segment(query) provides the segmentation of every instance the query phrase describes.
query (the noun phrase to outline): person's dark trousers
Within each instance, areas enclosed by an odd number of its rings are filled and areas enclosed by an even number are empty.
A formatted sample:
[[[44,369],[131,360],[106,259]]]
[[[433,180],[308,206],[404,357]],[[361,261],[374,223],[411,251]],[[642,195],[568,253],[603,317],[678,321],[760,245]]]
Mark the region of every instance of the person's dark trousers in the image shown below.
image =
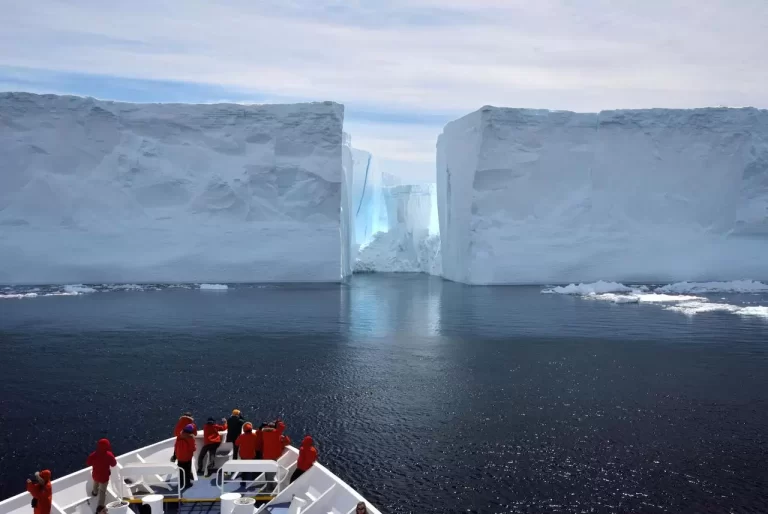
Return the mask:
[[[302,470],[296,469],[293,473],[292,475],[289,483],[292,483],[305,473],[305,470]]]
[[[215,456],[218,449],[221,443],[212,443],[210,444],[204,445],[198,457],[197,470],[198,468],[198,475],[202,475],[204,470],[205,459],[206,455],[209,455],[209,460],[207,468],[209,472],[213,471],[215,467]]]
[[[255,480],[256,476],[256,472],[244,472],[240,474],[240,478],[241,482],[240,483],[241,487],[244,487],[248,485],[251,481]]]
[[[233,443],[233,455],[232,459],[235,460],[239,459],[238,458],[239,450],[239,446]]]
[[[178,461],[177,463],[179,467],[183,469],[183,477],[184,483],[183,488],[189,488],[192,484],[192,476],[193,478],[192,469],[192,460],[188,461]]]

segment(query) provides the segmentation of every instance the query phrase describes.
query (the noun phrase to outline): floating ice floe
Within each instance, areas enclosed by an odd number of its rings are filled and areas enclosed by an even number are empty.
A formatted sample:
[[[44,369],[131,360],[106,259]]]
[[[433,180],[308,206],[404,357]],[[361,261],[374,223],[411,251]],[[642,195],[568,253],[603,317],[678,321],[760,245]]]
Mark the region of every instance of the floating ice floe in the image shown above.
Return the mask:
[[[583,283],[545,289],[541,293],[571,295],[576,295],[588,300],[605,301],[619,304],[634,303],[665,304],[664,309],[685,314],[690,316],[706,312],[726,312],[744,316],[751,316],[768,318],[768,306],[742,306],[725,303],[710,302],[706,297],[692,295],[691,293],[705,294],[718,293],[751,293],[768,292],[768,285],[750,280],[739,280],[741,281],[696,283],[684,282],[672,284],[651,289],[647,286],[627,286],[619,283],[600,281],[593,283]]]
[[[228,286],[223,284],[200,284],[199,289],[202,290],[217,291],[221,291],[228,290]]]
[[[81,284],[75,284],[73,285],[65,285],[63,288],[66,293],[84,294],[89,293],[94,293],[98,291],[91,287],[85,286]]]
[[[670,284],[659,288],[656,291],[664,293],[691,293],[695,294],[712,293],[751,293],[768,292],[768,285],[758,281],[748,280],[736,280],[738,281],[720,282],[706,282],[702,283],[688,282],[682,282]]]
[[[541,292],[548,293],[572,295],[580,295],[580,296],[593,294],[616,293],[628,293],[632,291],[632,288],[616,282],[600,281],[591,283],[570,284],[566,286],[558,287],[552,287]]]
[[[31,298],[35,298],[39,295],[36,293],[10,293],[6,294],[2,293],[4,294],[0,294],[0,299],[18,299]]]

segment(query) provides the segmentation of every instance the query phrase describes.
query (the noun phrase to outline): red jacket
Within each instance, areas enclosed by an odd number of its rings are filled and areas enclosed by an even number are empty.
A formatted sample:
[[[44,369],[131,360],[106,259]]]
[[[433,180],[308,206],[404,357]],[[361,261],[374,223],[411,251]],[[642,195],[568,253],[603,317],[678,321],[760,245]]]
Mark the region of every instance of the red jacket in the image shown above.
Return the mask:
[[[196,449],[195,435],[183,432],[177,437],[175,444],[175,452],[178,461],[183,462],[193,461],[194,453]]]
[[[225,421],[223,425],[214,424],[209,422],[205,424],[203,429],[204,433],[203,444],[205,445],[212,444],[221,443],[221,435],[218,433],[227,429],[227,424]]]
[[[281,445],[283,450],[288,446],[291,444],[291,440],[289,436],[285,435],[281,435],[280,439]]]
[[[299,455],[297,461],[297,469],[304,471],[308,470],[314,463],[317,459],[317,451],[313,444],[313,440],[310,436],[306,436],[303,441],[299,451]]]
[[[50,514],[52,503],[52,487],[50,481],[46,481],[44,485],[35,482],[27,483],[27,490],[33,497],[37,499],[37,504],[34,510],[34,514]]]
[[[178,421],[174,429],[174,436],[177,437],[183,432],[184,427],[188,424],[192,424],[195,428],[195,433],[197,433],[197,427],[192,417],[187,416],[181,416]]]
[[[259,438],[257,432],[247,431],[241,434],[234,443],[239,447],[239,455],[240,459],[247,460],[255,459],[258,446],[258,442]]]
[[[276,428],[266,427],[262,429],[263,447],[262,458],[266,460],[276,460],[280,458],[284,447],[281,443],[280,439],[285,428],[285,424],[281,421],[277,423]]]
[[[100,439],[97,444],[97,450],[91,453],[87,459],[86,466],[92,466],[92,477],[95,482],[102,483],[108,482],[111,474],[110,468],[116,466],[117,462],[113,453],[108,439]]]

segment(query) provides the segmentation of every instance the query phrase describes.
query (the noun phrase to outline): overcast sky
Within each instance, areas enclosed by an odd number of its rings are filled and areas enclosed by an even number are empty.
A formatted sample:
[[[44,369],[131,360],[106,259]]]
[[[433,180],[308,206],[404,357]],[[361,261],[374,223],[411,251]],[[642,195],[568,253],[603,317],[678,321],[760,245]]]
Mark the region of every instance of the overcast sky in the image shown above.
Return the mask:
[[[710,106],[715,105],[768,107],[768,0],[168,0],[0,0],[0,90],[67,93],[127,101],[248,102],[338,101],[346,105],[345,129],[353,135],[353,145],[371,151],[383,161],[383,168],[417,181],[433,180],[435,139],[446,122],[486,105],[590,111],[613,108]]]

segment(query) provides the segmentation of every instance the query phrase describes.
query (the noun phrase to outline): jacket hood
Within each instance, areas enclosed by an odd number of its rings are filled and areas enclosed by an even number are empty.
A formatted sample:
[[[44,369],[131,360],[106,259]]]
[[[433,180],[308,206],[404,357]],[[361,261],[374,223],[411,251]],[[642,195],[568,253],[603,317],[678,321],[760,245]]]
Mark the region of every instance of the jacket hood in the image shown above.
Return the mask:
[[[313,446],[313,438],[310,436],[305,436],[305,437],[302,442],[301,447],[307,448]]]
[[[110,441],[105,438],[101,438],[97,443],[97,451],[102,452],[107,452],[112,450]]]

